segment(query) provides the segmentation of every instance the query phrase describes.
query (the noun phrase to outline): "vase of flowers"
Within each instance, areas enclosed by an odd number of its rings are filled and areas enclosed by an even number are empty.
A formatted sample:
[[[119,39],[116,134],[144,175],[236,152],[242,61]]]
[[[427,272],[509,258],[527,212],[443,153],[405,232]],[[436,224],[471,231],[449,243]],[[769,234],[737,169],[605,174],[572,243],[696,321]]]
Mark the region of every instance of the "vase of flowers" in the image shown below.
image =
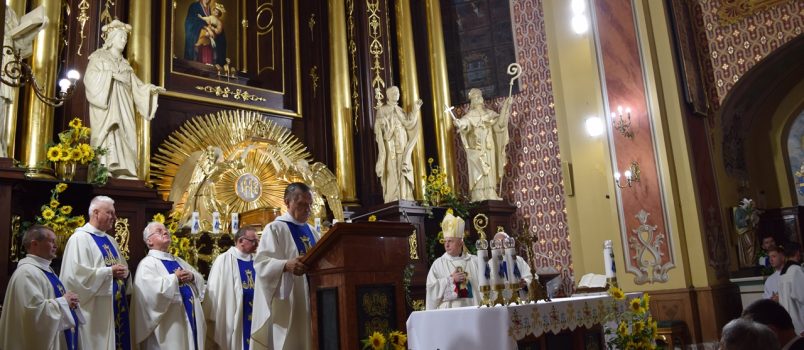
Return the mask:
[[[40,207],[40,213],[35,218],[35,223],[46,226],[52,229],[56,236],[56,242],[58,255],[61,256],[68,239],[77,228],[85,225],[85,219],[83,215],[71,216],[73,209],[71,205],[63,205],[59,200],[59,195],[68,189],[68,185],[64,183],[59,183],[51,191],[51,196],[49,201]]]
[[[472,205],[465,197],[458,196],[449,184],[447,180],[447,174],[441,171],[437,165],[433,165],[434,159],[430,158],[427,160],[430,171],[429,175],[422,177],[425,183],[424,194],[424,202],[421,204],[425,207],[435,206],[436,207],[442,206],[452,208],[457,216],[468,219]]]
[[[642,298],[634,298],[627,301],[627,307],[623,308],[621,306],[625,299],[625,295],[622,290],[613,286],[609,288],[608,293],[614,300],[614,312],[610,314],[604,327],[605,328],[606,342],[609,349],[656,349],[655,339],[657,334],[657,321],[652,318],[649,311],[649,302],[650,298],[647,293],[643,294]]]
[[[72,181],[76,171],[76,166],[79,164],[85,165],[94,160],[96,151],[88,143],[91,132],[90,127],[84,127],[80,118],[75,118],[69,122],[68,129],[57,134],[60,142],[48,148],[47,153],[47,159],[54,163],[54,167],[57,177],[63,181]]]

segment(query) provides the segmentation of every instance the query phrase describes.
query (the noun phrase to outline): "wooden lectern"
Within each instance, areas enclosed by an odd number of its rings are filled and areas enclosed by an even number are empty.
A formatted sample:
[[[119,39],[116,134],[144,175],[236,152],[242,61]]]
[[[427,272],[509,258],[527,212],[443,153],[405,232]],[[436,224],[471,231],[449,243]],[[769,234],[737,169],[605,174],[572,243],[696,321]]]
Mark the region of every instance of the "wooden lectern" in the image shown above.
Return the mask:
[[[312,322],[312,335],[317,349],[362,349],[360,341],[376,330],[385,332],[405,329],[406,312],[403,285],[403,272],[409,261],[409,236],[415,231],[412,224],[398,222],[365,222],[361,223],[339,223],[333,226],[301,260],[309,268],[307,275],[309,279]]]

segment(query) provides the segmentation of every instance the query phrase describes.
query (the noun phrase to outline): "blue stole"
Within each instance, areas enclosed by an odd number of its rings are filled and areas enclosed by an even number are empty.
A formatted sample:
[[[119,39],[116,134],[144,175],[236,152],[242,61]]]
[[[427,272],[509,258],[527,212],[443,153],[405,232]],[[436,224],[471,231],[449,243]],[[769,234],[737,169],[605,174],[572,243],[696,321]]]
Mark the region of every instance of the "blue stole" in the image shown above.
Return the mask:
[[[70,311],[76,326],[74,330],[68,329],[64,331],[67,347],[70,350],[78,350],[78,326],[79,326],[77,318],[75,311],[71,309]],[[53,273],[49,271],[40,268],[44,273],[50,282],[53,288],[54,292],[56,298],[62,297],[65,292],[65,288],[57,276]]]
[[[193,299],[194,301],[192,290],[190,286],[182,283],[179,288],[185,311],[189,321],[193,335],[194,344],[194,348],[198,350],[197,337],[198,333],[194,310]],[[159,259],[170,274],[182,268],[176,260],[163,260]]]
[[[299,253],[300,256],[306,253],[308,249],[312,248],[316,242],[315,237],[307,224],[298,225],[292,222],[280,220],[281,221],[287,223],[287,224]]]
[[[126,289],[126,280],[117,279],[113,278],[113,312],[115,319],[115,341],[116,349],[131,350],[129,318],[129,310],[125,293]],[[112,244],[106,236],[100,236],[90,233],[90,235],[94,240],[102,254],[104,262],[107,267],[120,263],[120,259],[118,253]]]
[[[242,327],[243,349],[248,350],[250,343],[250,335],[253,309],[254,289],[254,281],[255,271],[253,265],[253,261],[246,261],[237,259],[242,289],[242,302],[243,306]]]

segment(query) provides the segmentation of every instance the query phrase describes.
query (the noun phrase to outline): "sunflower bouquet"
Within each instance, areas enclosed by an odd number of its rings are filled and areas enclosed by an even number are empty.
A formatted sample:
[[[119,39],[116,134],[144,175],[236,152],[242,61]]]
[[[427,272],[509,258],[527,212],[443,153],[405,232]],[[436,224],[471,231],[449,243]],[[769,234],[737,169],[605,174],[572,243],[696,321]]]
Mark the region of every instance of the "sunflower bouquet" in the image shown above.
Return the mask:
[[[642,298],[635,298],[628,300],[628,307],[623,311],[616,311],[611,314],[607,322],[604,327],[608,347],[613,348],[626,350],[631,349],[656,349],[655,339],[657,334],[657,321],[652,318],[649,311],[649,303],[650,297],[646,292]],[[614,299],[614,304],[620,303],[625,299],[625,295],[622,290],[613,286],[608,290],[608,294]],[[621,310],[615,305],[615,310]]]
[[[387,337],[383,332],[375,331],[367,338],[360,341],[363,343],[363,349],[380,350],[406,350],[407,336],[404,332],[398,331],[393,331],[387,334]]]
[[[470,206],[465,198],[460,198],[452,188],[447,180],[447,174],[441,171],[437,165],[433,165],[434,159],[429,157],[428,162],[428,166],[430,170],[429,174],[422,177],[425,183],[424,194],[424,201],[423,206],[427,207],[432,206],[443,206],[453,208],[457,216],[468,219],[469,215]]]
[[[86,165],[96,159],[96,154],[99,150],[91,147],[88,142],[91,134],[91,129],[84,126],[80,118],[75,118],[68,123],[68,129],[63,131],[58,134],[59,143],[49,147],[47,151],[47,160],[53,162],[55,166],[57,174],[63,180],[71,181],[75,171],[75,165],[78,164]]]
[[[153,216],[152,221],[162,223],[171,234],[171,238],[170,253],[187,261],[192,263],[191,258],[195,256],[195,251],[191,239],[188,237],[180,237],[176,235],[179,228],[179,221],[181,213],[177,211],[172,211],[168,216],[158,213]]]
[[[35,217],[36,223],[51,228],[56,236],[58,250],[58,254],[61,255],[68,239],[76,229],[85,224],[85,220],[84,215],[72,216],[73,211],[73,207],[69,205],[63,205],[59,200],[59,195],[68,189],[68,185],[64,183],[58,183],[51,191],[51,196],[49,202],[41,206],[39,215]]]

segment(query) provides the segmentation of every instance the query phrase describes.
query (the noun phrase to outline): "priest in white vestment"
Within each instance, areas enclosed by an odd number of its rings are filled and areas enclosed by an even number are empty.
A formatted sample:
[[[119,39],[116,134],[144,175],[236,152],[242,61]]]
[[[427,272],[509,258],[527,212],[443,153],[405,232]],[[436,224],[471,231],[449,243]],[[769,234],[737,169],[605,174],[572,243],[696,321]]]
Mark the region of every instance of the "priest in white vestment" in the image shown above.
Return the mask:
[[[291,183],[285,190],[284,199],[288,212],[267,226],[262,235],[255,259],[254,266],[258,277],[256,282],[252,329],[252,349],[303,350],[312,348],[310,306],[307,280],[305,274],[308,268],[299,260],[320,238],[319,233],[306,222],[310,215],[312,200],[310,188],[302,183]]]
[[[66,289],[75,292],[81,301],[86,322],[78,336],[87,349],[99,350],[110,349],[131,349],[131,342],[129,322],[129,307],[126,296],[132,289],[127,262],[121,255],[116,240],[105,232],[112,229],[116,220],[114,201],[107,196],[98,196],[92,199],[89,208],[89,223],[77,229],[70,237],[66,245],[62,262],[60,277]]]
[[[202,305],[205,284],[203,276],[184,260],[174,256],[168,252],[171,241],[170,233],[162,223],[150,222],[143,231],[143,238],[149,250],[147,256],[143,258],[137,267],[134,283],[135,289],[132,304],[132,320],[135,343],[143,350],[204,349],[206,325]]]
[[[434,261],[427,276],[426,287],[426,310],[441,309],[479,305],[482,297],[479,290],[478,267],[477,257],[464,251],[464,245],[463,241],[465,224],[463,219],[454,216],[448,211],[441,224],[444,240],[445,253]]]
[[[50,267],[51,262],[56,256],[56,236],[50,228],[38,224],[27,230],[23,237],[23,245],[28,255],[18,262],[17,268],[11,277],[3,303],[4,307],[0,320],[0,349],[52,349],[57,350],[66,349],[71,350],[79,348],[79,339],[76,333],[80,330],[78,313],[80,313],[78,295],[70,291],[66,291],[58,278]]]
[[[256,275],[253,262],[253,258],[258,246],[259,241],[256,228],[252,226],[245,226],[240,228],[234,237],[235,245],[226,252],[218,256],[213,263],[209,275],[203,306],[207,324],[207,349],[248,350],[250,341],[255,279]]]
[[[804,272],[801,266],[793,261],[787,261],[780,272],[780,276],[778,301],[789,313],[793,323],[796,334],[800,335],[804,334]]]

